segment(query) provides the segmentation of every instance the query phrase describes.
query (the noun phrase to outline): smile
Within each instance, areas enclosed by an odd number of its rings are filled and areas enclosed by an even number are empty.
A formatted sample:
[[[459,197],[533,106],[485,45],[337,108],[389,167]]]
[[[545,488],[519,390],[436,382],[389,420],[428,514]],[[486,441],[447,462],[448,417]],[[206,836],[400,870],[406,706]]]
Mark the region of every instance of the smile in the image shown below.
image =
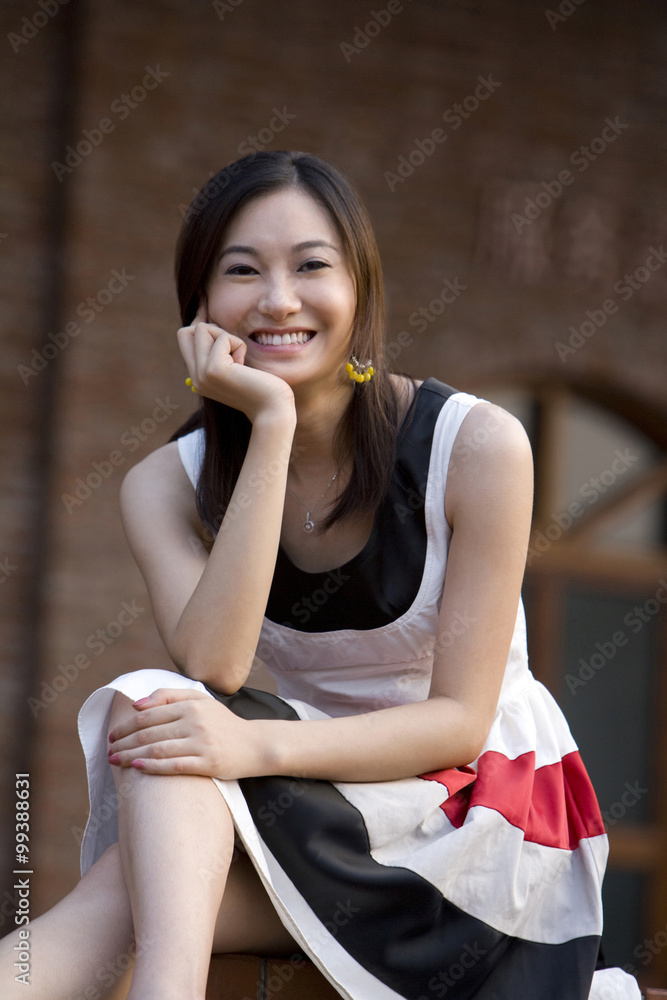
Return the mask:
[[[251,339],[261,346],[280,346],[294,344],[304,344],[311,340],[315,335],[315,331],[299,331],[283,334],[259,332],[251,334]]]

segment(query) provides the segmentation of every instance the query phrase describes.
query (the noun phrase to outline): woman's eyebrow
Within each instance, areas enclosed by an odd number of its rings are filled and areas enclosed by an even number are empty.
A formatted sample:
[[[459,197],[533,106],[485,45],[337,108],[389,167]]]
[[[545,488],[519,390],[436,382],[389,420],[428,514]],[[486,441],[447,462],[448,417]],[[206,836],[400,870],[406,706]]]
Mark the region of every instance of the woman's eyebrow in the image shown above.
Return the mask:
[[[334,250],[336,253],[340,253],[339,248],[325,240],[311,240],[304,241],[295,245],[291,248],[291,253],[297,253],[309,249],[324,247]],[[220,259],[226,255],[232,253],[241,253],[259,257],[260,255],[256,249],[250,246],[238,244],[233,244],[223,250],[220,255]]]

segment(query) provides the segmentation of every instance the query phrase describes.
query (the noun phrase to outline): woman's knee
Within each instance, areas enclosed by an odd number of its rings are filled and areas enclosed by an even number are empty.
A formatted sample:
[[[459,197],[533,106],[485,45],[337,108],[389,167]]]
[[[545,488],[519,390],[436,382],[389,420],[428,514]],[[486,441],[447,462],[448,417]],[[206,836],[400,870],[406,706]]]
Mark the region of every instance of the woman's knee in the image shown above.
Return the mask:
[[[116,691],[113,697],[110,711],[109,722],[110,729],[119,722],[130,717],[134,712],[132,705],[132,700],[121,692]]]

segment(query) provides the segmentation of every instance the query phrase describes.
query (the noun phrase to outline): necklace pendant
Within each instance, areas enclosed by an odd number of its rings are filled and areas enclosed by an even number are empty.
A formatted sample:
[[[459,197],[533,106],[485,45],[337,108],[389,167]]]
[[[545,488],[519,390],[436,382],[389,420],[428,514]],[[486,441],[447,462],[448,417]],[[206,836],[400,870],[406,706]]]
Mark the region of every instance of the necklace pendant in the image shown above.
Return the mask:
[[[314,523],[310,517],[310,514],[307,514],[307,517],[303,525],[303,530],[308,533],[312,532],[314,528]]]

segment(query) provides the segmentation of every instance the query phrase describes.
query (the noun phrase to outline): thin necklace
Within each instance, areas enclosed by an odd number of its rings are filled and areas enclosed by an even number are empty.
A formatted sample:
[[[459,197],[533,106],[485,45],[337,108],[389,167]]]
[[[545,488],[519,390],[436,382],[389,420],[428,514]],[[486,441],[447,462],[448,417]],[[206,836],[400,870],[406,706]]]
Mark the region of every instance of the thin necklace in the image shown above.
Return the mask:
[[[312,512],[316,509],[337,477],[340,470],[338,470],[334,475],[323,492],[309,511],[304,504],[299,499],[288,487],[287,492],[302,508],[306,513],[306,518],[303,524],[303,530],[308,533],[312,532],[315,526],[315,524],[311,517]]]

